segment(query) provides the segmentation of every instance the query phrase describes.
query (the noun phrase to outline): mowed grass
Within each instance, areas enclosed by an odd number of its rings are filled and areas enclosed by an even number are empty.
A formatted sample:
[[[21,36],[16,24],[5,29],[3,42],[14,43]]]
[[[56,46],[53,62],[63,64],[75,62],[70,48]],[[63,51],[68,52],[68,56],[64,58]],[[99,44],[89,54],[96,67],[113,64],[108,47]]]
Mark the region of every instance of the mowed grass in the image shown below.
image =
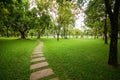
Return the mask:
[[[45,43],[44,44],[43,50],[46,58],[52,68],[57,75],[60,79],[61,80],[120,80],[120,68],[116,69],[110,66],[108,66],[107,62],[108,58],[109,46],[104,44],[103,40],[97,39],[68,39],[64,40],[56,41],[56,39],[43,39],[41,40]],[[119,61],[120,64],[120,51],[119,52],[119,57],[118,55]],[[118,49],[120,50],[120,41],[119,42]]]
[[[29,80],[30,72],[30,57],[33,50],[38,43],[36,40],[20,40],[10,39],[6,39],[2,38],[1,40],[0,38],[0,80]]]

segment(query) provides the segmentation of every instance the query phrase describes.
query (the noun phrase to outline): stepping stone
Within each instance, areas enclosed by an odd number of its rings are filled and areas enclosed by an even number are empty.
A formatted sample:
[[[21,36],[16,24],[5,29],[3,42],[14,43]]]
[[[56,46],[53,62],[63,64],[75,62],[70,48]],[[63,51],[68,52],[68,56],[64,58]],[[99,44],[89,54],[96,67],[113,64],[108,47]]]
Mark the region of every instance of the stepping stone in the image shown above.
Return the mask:
[[[34,49],[34,51],[41,51],[41,47],[40,49]]]
[[[41,54],[34,54],[33,56],[32,54],[32,58],[37,57],[43,57],[45,55]]]
[[[30,61],[33,62],[45,60],[45,58],[43,57],[39,57],[41,58],[35,58]]]
[[[52,80],[59,80],[56,76],[56,78],[49,79]]]
[[[31,69],[35,69],[43,67],[48,66],[48,63],[46,62],[42,62],[40,63],[39,63],[31,65],[30,69],[33,70]]]
[[[54,74],[53,70],[49,68],[48,69],[40,70],[42,71],[33,72],[30,77],[30,80],[37,80],[45,77],[50,75]]]
[[[40,54],[44,52],[34,52],[31,54],[35,55],[36,54]]]
[[[35,51],[32,53],[42,53],[42,51]]]
[[[35,48],[36,50],[40,50],[40,46],[39,48]]]

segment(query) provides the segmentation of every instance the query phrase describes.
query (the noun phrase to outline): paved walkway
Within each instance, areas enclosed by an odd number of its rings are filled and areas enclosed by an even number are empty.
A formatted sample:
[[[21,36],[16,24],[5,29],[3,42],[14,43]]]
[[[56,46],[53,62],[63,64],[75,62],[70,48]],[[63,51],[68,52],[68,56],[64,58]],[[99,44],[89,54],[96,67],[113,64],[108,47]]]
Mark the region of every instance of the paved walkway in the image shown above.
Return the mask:
[[[53,76],[54,74],[53,70],[50,68],[49,67],[48,61],[47,63],[45,60],[45,59],[44,55],[42,51],[43,42],[40,42],[40,43],[35,49],[32,54],[31,59],[31,64],[30,69],[32,72],[30,76],[30,80],[38,80],[42,79],[43,80],[45,78],[47,78],[49,80],[60,80],[58,78]]]

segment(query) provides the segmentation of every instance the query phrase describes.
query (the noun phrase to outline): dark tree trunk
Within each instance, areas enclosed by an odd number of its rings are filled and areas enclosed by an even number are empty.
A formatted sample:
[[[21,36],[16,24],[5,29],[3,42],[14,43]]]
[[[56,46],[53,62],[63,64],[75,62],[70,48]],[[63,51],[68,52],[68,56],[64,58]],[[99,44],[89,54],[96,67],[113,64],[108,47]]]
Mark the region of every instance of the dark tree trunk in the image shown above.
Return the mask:
[[[107,31],[108,30],[107,27],[107,14],[105,10],[105,14],[104,27],[104,43],[107,44],[108,44]]]
[[[41,33],[42,32],[38,31],[37,38],[38,39],[40,39]]]
[[[53,36],[55,38],[56,38],[55,35],[55,30]]]
[[[44,29],[38,30],[37,39],[39,39],[40,38],[42,33],[44,32],[45,28],[46,27],[42,28]]]
[[[114,67],[118,66],[117,52],[117,47],[118,33],[118,17],[119,9],[120,5],[119,7],[120,3],[120,0],[115,0],[113,12],[111,6],[111,5],[109,0],[104,0],[105,2],[106,9],[110,19],[111,28],[111,32],[110,39],[111,37],[110,42],[110,46],[109,55],[108,64],[114,66]]]
[[[25,34],[25,32],[24,31],[20,31],[21,37],[21,39],[26,39]]]
[[[6,36],[9,37],[9,32],[8,34],[9,29],[8,31],[9,27],[7,25]]]
[[[59,33],[57,33],[57,41],[59,41]]]
[[[109,57],[108,64],[116,66],[118,65],[117,54],[117,46],[118,32],[118,24],[115,18],[113,16],[113,19],[111,19],[111,23],[112,21],[111,26],[111,33],[110,38],[111,36],[110,44]]]
[[[57,35],[57,41],[59,41],[60,30],[60,26],[58,26]]]

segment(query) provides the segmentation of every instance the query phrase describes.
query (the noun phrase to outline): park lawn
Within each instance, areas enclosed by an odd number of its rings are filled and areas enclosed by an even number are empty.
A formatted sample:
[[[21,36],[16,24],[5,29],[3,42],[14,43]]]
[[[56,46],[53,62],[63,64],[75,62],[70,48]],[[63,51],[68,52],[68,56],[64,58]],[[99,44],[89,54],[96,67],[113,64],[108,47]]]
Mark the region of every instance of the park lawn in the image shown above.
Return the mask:
[[[29,80],[30,72],[30,57],[33,50],[38,43],[36,40],[25,40],[9,39],[1,38],[0,41],[0,80]]]
[[[56,39],[43,39],[41,40],[45,43],[44,44],[43,50],[46,58],[52,68],[56,74],[60,79],[61,80],[120,80],[120,68],[116,69],[112,67],[107,65],[109,46],[104,44],[103,40],[101,39],[65,39],[67,40],[61,39],[60,41],[56,41]],[[120,62],[120,52],[119,50],[119,64]],[[120,45],[119,44],[118,47],[120,51]],[[120,40],[119,42],[118,44],[120,43]]]

